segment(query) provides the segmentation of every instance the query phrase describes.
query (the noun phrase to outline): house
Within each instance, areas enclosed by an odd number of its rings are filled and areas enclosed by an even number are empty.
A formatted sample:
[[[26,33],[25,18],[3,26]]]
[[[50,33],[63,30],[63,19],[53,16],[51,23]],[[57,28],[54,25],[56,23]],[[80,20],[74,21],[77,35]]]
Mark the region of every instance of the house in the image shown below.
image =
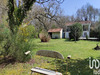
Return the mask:
[[[52,29],[48,30],[49,35],[50,33],[51,38],[55,39],[60,38],[62,38],[63,34],[63,29],[61,28],[54,28],[56,29]]]
[[[70,25],[71,26],[76,23],[80,23],[82,25],[83,29],[82,35],[81,38],[83,38],[87,36],[90,37],[90,31],[91,21],[82,21],[78,22],[69,22],[65,24],[65,27],[64,32],[62,28],[60,28],[52,29],[48,30],[49,35],[50,33],[51,38],[69,38],[70,29]]]
[[[66,26],[65,32],[62,32],[65,34],[65,38],[69,38],[70,29],[70,25],[71,26],[76,23],[80,23],[81,24],[83,28],[83,32],[81,37],[83,38],[87,36],[90,37],[90,31],[91,21],[81,21],[79,22],[70,22],[65,24]]]

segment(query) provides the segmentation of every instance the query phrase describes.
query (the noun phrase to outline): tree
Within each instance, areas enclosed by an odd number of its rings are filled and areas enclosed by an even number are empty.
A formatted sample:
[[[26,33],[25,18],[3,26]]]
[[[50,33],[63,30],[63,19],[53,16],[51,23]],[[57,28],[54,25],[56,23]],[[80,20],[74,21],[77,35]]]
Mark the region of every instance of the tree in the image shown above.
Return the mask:
[[[96,23],[96,28],[95,26],[94,30],[95,34],[94,32],[95,37],[97,37],[100,41],[100,21]],[[93,36],[93,33],[92,34]]]
[[[59,3],[51,1],[52,2],[49,2],[45,4],[44,4],[41,6],[37,5],[33,5],[33,7],[31,11],[29,12],[28,16],[25,21],[26,22],[31,20],[31,25],[33,22],[37,25],[34,25],[38,28],[39,26],[39,29],[43,29],[47,30],[51,28],[53,24],[54,25],[59,27],[64,26],[65,22],[65,17],[63,16],[61,16],[62,11],[61,11]]]
[[[19,26],[22,22],[25,17],[26,17],[27,13],[27,11],[29,11],[31,7],[36,0],[23,0],[23,4],[21,6],[20,3],[18,7],[16,6],[15,5],[15,1],[13,0],[8,0],[8,17],[10,30],[11,30],[13,34],[14,32],[14,28],[15,26]]]
[[[33,4],[33,3],[37,2],[38,3],[43,3],[51,1],[52,0],[36,0],[38,1],[35,0],[19,0],[19,4],[20,5],[16,6],[15,0],[8,0],[8,18],[10,30],[11,30],[13,34],[14,32],[14,27],[17,26],[21,25],[24,19],[27,15],[27,10],[28,12],[31,8]],[[56,1],[59,3],[63,1],[64,0],[60,1],[62,0],[53,0]],[[20,2],[22,1],[22,3]]]
[[[7,9],[6,4],[7,6],[7,0],[0,0],[0,24],[3,23],[3,25],[5,21],[3,20],[7,19]]]
[[[86,19],[87,17],[87,20],[91,21],[95,21],[94,22],[98,19],[99,19],[100,12],[99,9],[95,8],[91,5],[89,4],[84,5],[86,6],[82,6],[82,8],[77,10],[76,14],[77,16],[76,17],[77,21],[81,21]]]
[[[73,24],[70,28],[70,34],[69,35],[70,39],[74,39],[75,43],[78,39],[79,41],[79,38],[82,34],[82,25],[80,23],[77,23]]]

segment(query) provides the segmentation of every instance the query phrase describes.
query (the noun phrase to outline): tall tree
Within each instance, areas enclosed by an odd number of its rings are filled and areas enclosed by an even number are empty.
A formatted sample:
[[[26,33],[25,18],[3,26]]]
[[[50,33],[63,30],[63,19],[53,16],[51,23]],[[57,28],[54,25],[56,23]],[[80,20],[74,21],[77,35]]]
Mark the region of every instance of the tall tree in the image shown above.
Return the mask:
[[[7,6],[6,8],[7,3],[7,0],[0,0],[0,23],[3,23],[3,19],[6,19],[7,18],[7,14],[6,16],[7,12]]]
[[[23,0],[23,4],[17,7],[15,5],[15,1],[13,0],[8,0],[8,15],[9,25],[12,32],[14,33],[14,26],[19,26],[20,25],[27,14],[27,11],[29,11],[32,5],[36,0]]]
[[[82,21],[80,20],[85,20],[87,17],[87,20],[92,21],[96,21],[99,17],[100,12],[99,9],[93,7],[92,5],[88,4],[82,7],[82,8],[77,10],[76,15],[78,16],[76,16],[78,21],[79,20]]]
[[[18,8],[16,5],[15,0],[8,0],[8,17],[10,29],[14,34],[14,28],[15,26],[19,26],[21,23],[22,25],[22,23],[24,19],[27,15],[27,10],[28,12],[31,8],[33,4],[33,3],[38,2],[39,3],[43,3],[51,1],[51,0],[19,0],[19,3]],[[62,0],[53,0],[58,2],[59,2],[59,3],[63,1],[64,0],[60,1]],[[20,3],[20,1],[22,1],[22,3]]]
[[[65,17],[63,16],[61,16],[61,12],[63,11],[61,11],[59,3],[51,1],[52,2],[49,2],[45,4],[41,5],[43,6],[35,5],[34,4],[33,8],[28,15],[28,18],[25,20],[28,21],[32,20],[31,22],[34,23],[32,21],[34,21],[34,22],[36,25],[34,26],[37,26],[37,21],[38,22],[38,26],[41,28],[43,29],[44,28],[46,30],[50,29],[52,26],[53,25],[58,25],[56,26],[60,27],[65,24],[64,20],[65,22]],[[40,26],[41,24],[41,27]]]

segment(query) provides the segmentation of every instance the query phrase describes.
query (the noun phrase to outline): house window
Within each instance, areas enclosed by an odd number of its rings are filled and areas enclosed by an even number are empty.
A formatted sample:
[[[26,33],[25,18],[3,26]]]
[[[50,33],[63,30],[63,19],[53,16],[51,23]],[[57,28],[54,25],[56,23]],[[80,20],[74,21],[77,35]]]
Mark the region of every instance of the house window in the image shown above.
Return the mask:
[[[69,32],[70,31],[70,27],[67,27],[67,30],[65,31]]]
[[[83,25],[83,31],[88,31],[88,25]]]

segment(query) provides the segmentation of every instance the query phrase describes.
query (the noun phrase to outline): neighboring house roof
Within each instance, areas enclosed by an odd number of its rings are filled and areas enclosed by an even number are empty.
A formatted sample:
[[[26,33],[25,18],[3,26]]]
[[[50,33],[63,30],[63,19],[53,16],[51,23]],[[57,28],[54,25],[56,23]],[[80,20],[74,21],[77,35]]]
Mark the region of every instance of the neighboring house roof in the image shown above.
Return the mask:
[[[82,21],[78,22],[69,22],[64,25],[69,26],[70,26],[76,23],[85,24],[90,24],[92,22],[90,21]]]
[[[63,29],[61,28],[58,28],[54,29],[49,29],[48,32],[59,32]]]

